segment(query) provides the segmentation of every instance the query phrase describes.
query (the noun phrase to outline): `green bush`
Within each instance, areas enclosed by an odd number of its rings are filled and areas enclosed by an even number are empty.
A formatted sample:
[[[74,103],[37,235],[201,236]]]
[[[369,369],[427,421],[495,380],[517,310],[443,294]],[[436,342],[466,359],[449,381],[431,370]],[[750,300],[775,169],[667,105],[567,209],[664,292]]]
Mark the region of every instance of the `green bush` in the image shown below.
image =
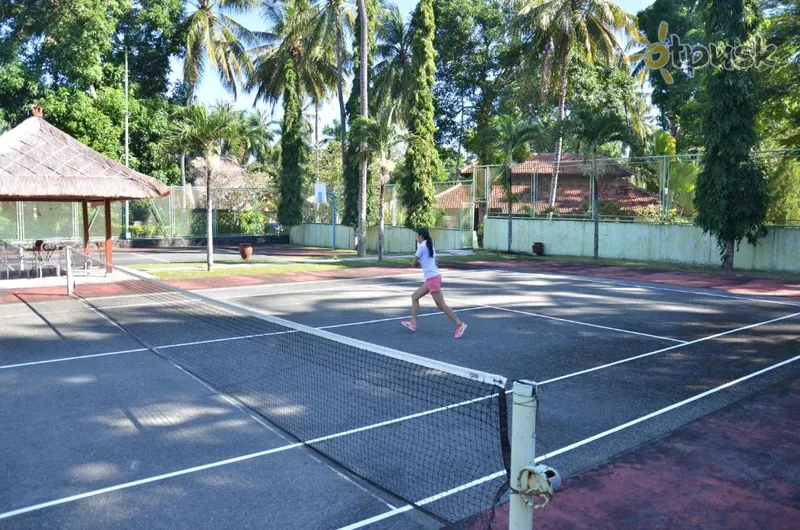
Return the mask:
[[[252,235],[260,235],[264,232],[265,218],[262,212],[250,210],[251,211],[246,211],[240,214],[239,224],[242,231],[242,233]]]

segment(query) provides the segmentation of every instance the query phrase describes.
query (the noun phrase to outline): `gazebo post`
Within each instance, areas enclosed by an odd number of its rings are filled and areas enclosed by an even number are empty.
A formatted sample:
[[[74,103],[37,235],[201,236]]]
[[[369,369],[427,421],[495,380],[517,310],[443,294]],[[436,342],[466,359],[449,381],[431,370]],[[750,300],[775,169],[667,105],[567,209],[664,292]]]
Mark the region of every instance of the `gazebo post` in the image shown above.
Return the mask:
[[[83,233],[83,253],[88,256],[90,255],[89,238],[89,227],[88,206],[87,202],[83,200],[82,205]]]
[[[105,225],[105,260],[107,264],[106,270],[108,273],[112,272],[112,259],[113,254],[112,249],[112,234],[111,211],[111,200],[105,200],[104,203]]]

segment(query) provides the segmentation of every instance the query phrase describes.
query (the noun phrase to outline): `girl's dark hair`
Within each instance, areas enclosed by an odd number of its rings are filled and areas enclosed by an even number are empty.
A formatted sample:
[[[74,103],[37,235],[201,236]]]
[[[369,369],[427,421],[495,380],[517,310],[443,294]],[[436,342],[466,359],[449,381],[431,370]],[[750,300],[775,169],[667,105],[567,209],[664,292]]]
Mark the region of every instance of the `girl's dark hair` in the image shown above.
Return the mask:
[[[417,229],[417,233],[423,237],[426,243],[429,253],[429,257],[433,258],[434,253],[433,248],[433,243],[432,239],[428,230],[424,228]]]

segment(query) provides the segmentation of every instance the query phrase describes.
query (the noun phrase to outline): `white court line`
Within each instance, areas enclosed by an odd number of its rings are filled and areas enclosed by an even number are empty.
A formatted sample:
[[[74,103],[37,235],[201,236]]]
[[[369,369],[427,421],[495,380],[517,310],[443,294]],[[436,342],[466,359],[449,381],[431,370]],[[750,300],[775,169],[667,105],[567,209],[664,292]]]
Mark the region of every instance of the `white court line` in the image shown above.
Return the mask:
[[[8,518],[17,515],[89,497],[132,487],[249,459],[301,446],[302,444],[292,444],[286,446],[178,471],[89,492],[0,514],[0,519]],[[798,360],[800,356],[797,356],[721,386],[637,419],[566,447],[539,457],[538,460],[558,455],[619,431],[658,415],[734,385],[761,374]],[[338,433],[307,442],[309,444],[370,429],[416,417],[413,415],[357,429],[343,433]],[[694,343],[776,321],[800,315],[800,312],[790,315],[722,333],[692,342]],[[378,517],[385,518],[412,509],[409,507],[403,507]],[[505,472],[499,472],[475,482],[490,480]],[[454,493],[471,486],[466,485],[450,491]],[[436,410],[444,410],[463,404],[455,404]],[[439,499],[448,492],[445,492],[429,499]],[[666,348],[667,350],[685,346],[685,344]],[[422,415],[432,413],[428,411],[418,414]],[[360,528],[352,525],[347,528]],[[544,384],[555,380],[538,383]],[[487,399],[492,396],[477,399]]]
[[[6,519],[23,514],[96,496],[126,489],[146,484],[193,473],[239,462],[303,446],[303,444],[297,443],[241,456],[168,473],[91,491],[6,512],[0,514],[0,520]]]
[[[0,370],[19,368],[33,366],[37,365],[54,363],[85,359],[98,357],[111,356],[122,354],[149,351],[145,348],[134,349],[124,350],[79,356],[31,362],[0,366]]]
[[[21,508],[0,514],[0,520],[35,511],[103,494],[122,490],[146,484],[235,463],[255,458],[322,442],[371,430],[403,421],[407,421],[432,414],[472,404],[488,399],[498,397],[498,393],[481,397],[405,416],[309,440],[304,443],[294,443],[267,450],[189,468],[108,487]]]
[[[154,257],[147,254],[143,254],[134,252],[128,252],[122,255],[132,255],[141,257],[154,260],[163,263],[172,263],[169,261]]]
[[[741,295],[725,294],[713,292],[692,290],[654,285],[651,282],[633,283],[620,280],[608,279],[600,279],[578,275],[571,275],[554,272],[547,273],[543,272],[527,272],[519,270],[499,269],[497,270],[513,275],[530,276],[548,278],[548,277],[582,281],[589,283],[593,283],[616,286],[636,288],[657,291],[673,292],[677,293],[718,298],[738,300],[760,303],[791,306],[792,307],[800,307],[800,303],[781,300],[776,300],[750,297]],[[684,302],[671,302],[674,303],[686,303]]]
[[[350,286],[344,286],[340,287],[333,287],[316,289],[298,290],[297,289],[284,291],[272,291],[260,293],[243,294],[227,296],[222,296],[212,297],[216,300],[225,300],[247,298],[253,298],[277,295],[284,295],[288,294],[300,296],[306,293],[335,292],[345,292],[354,290],[354,287]],[[362,288],[365,290],[371,285],[366,285]],[[285,284],[276,284],[279,285],[287,285]]]
[[[388,275],[347,278],[339,278],[312,280],[296,282],[288,282],[268,284],[260,284],[267,286],[284,286],[293,285],[291,286],[323,283],[330,283],[367,281],[367,283],[372,280],[397,278],[411,276],[418,276],[422,273],[418,272],[414,272]],[[251,289],[255,286],[248,285],[246,286],[237,286],[197,289],[191,292],[204,293],[222,290]],[[475,271],[478,272],[487,272],[485,271]],[[471,271],[463,271],[466,272],[473,272]],[[420,284],[423,282],[420,279]]]
[[[103,353],[46,360],[10,365],[0,365],[0,370],[17,368],[76,360],[88,359],[90,358],[148,351],[146,348],[107,352]],[[297,333],[299,330],[290,330],[221,338],[193,342],[169,344],[154,347],[154,349],[165,349],[239,340],[243,340],[276,335]],[[411,317],[408,315],[405,316],[354,322],[317,327],[313,329],[323,330],[392,321]],[[418,314],[419,318],[445,314],[441,311]],[[473,307],[454,310],[455,311],[470,311],[484,309],[481,307]]]
[[[332,288],[271,292],[214,297],[213,300],[223,300],[249,298],[253,298],[276,295],[283,295],[288,294],[297,295],[305,293],[311,293],[341,291],[341,292],[352,291],[354,287],[332,287]],[[177,305],[197,302],[195,300],[185,301],[149,302],[104,306],[100,309],[107,310],[142,307],[155,307],[167,305]],[[139,297],[155,296],[167,294],[174,294],[173,292],[165,293],[140,293],[120,295],[112,295],[88,298],[92,301],[121,299]],[[75,308],[69,309],[50,311],[46,313],[47,316],[59,314],[80,312],[81,311],[89,311],[89,309],[84,309]],[[12,318],[23,318],[38,317],[38,315],[31,313],[5,315],[3,319]],[[372,286],[364,286],[364,291],[368,287]]]
[[[514,313],[551,320],[560,321],[573,324],[602,329],[612,331],[641,336],[685,344],[686,342],[678,339],[639,332],[618,328],[588,323],[580,321],[551,316],[530,312],[508,308],[497,306],[483,304],[475,307],[480,308]],[[381,285],[382,288],[408,294],[412,292],[404,289],[396,288],[390,285]],[[463,298],[457,297],[447,296],[447,299],[467,303],[469,302]]]
[[[369,324],[386,322],[410,318],[410,314],[405,316],[395,317],[391,317],[366,321],[331,325],[319,327],[314,329],[331,329]],[[480,306],[457,309],[453,309],[453,312],[465,312],[485,309],[484,307]],[[439,310],[438,312],[434,312],[418,314],[418,318],[431,316],[442,315],[445,313]]]
[[[708,396],[726,389],[768,372],[800,360],[800,356],[796,356],[724,384],[663,408],[592,436],[535,458],[535,464],[571,451],[626,429],[653,418],[671,411]],[[355,530],[374,523],[411,510],[411,505],[406,505],[340,528],[339,530]],[[475,485],[506,475],[505,471],[499,471],[475,481],[471,485]],[[428,498],[435,500],[448,493],[448,492]],[[433,502],[427,499],[418,503]],[[467,488],[462,487],[454,489],[460,491]]]
[[[606,364],[543,381],[537,384],[541,385],[547,384],[600,370],[613,366],[629,362],[661,353],[679,348],[681,348],[714,339],[719,337],[787,319],[799,316],[800,312],[792,314],[734,329],[708,336],[702,338],[653,351]]]

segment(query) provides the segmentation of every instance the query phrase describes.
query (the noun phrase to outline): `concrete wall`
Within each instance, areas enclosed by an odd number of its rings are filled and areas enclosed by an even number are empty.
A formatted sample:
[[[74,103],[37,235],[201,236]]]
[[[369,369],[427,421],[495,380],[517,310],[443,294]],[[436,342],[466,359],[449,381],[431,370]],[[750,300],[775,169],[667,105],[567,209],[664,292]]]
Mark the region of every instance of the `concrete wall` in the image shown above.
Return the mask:
[[[333,229],[331,224],[302,224],[291,228],[290,235],[291,244],[314,247],[331,248],[333,241]],[[354,241],[354,228],[342,225],[336,225],[336,234],[335,241],[337,249],[351,249]]]
[[[709,235],[704,235],[700,229],[692,225],[662,225],[658,224],[601,222],[599,229],[599,254],[601,258],[653,261],[670,261],[679,263],[716,266],[720,264],[719,252],[715,239]],[[591,257],[593,253],[593,223],[585,221],[524,219],[513,219],[512,251],[531,253],[532,243],[539,241],[544,242],[545,254],[554,255]],[[743,242],[735,255],[734,268],[741,269],[792,272],[800,272],[800,228],[770,228],[766,237],[755,247]],[[491,218],[486,220],[484,231],[484,249],[506,251],[508,220]]]
[[[291,244],[329,248],[332,244],[332,229],[330,224],[304,224],[291,228]],[[389,254],[406,253],[413,253],[416,247],[416,233],[410,229],[399,227],[385,227],[384,231],[385,243],[385,252]],[[438,251],[473,248],[473,234],[468,231],[441,229],[433,229],[431,235]],[[336,242],[336,247],[340,249],[353,249],[355,230],[351,227],[337,225]],[[369,252],[377,252],[378,242],[378,227],[367,227],[367,248]]]

